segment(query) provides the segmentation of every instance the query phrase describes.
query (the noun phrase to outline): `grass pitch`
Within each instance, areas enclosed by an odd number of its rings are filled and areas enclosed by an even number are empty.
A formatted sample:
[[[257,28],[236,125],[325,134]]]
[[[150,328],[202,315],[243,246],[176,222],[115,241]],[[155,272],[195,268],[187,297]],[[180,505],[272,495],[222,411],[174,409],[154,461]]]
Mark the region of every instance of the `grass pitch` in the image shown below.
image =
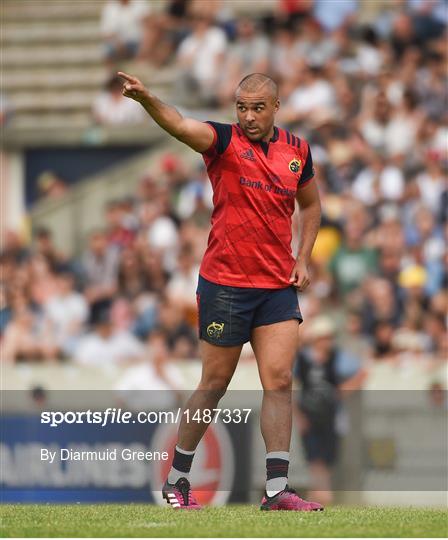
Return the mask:
[[[207,508],[198,512],[183,512],[154,506],[133,504],[121,505],[5,505],[0,506],[2,537],[444,537],[448,536],[448,511],[431,509],[395,508],[334,507],[321,512],[261,512],[257,506],[237,505],[218,508]]]

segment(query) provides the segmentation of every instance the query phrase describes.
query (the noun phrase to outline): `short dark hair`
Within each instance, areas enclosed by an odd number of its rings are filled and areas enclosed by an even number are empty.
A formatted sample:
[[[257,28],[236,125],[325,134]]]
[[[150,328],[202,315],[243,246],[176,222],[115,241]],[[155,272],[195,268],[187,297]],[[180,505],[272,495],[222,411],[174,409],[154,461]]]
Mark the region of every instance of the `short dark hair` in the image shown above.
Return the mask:
[[[117,75],[113,75],[106,81],[105,85],[105,89],[111,92],[117,90],[117,91],[122,89],[123,87],[123,82],[121,78]]]

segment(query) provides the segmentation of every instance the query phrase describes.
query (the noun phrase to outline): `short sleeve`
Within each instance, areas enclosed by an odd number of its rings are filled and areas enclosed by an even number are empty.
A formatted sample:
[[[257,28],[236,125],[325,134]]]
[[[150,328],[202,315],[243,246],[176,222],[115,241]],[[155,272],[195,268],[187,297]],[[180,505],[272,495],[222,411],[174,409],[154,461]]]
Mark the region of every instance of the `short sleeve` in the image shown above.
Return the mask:
[[[211,121],[205,122],[210,125],[214,129],[215,135],[214,141],[211,148],[207,152],[213,149],[220,155],[224,153],[228,146],[229,146],[232,134],[232,126],[229,124],[225,124]]]
[[[301,186],[305,184],[314,177],[315,174],[311,152],[309,145],[308,144],[308,149],[307,156],[298,185]]]

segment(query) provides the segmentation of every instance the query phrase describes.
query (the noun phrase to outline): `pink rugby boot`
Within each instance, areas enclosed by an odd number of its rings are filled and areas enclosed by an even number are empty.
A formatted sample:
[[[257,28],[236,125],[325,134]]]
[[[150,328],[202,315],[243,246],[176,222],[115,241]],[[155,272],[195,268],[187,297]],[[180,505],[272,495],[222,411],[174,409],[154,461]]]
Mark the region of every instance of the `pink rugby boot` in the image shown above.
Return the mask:
[[[274,510],[299,511],[323,511],[324,507],[320,504],[315,502],[310,502],[300,498],[294,490],[286,486],[286,488],[272,497],[268,497],[266,492],[261,503],[260,509],[266,511]]]
[[[186,509],[187,510],[198,510],[202,509],[192,494],[190,483],[187,478],[182,477],[174,484],[170,484],[166,481],[162,489],[162,493],[163,497],[172,508],[176,510]]]

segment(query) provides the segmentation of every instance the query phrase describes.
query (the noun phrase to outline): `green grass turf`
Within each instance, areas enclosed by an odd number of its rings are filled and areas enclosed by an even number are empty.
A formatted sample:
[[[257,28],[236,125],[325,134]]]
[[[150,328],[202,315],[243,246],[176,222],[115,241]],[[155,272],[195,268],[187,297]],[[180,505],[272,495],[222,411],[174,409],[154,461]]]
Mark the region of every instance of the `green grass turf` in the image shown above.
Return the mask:
[[[322,512],[303,513],[287,512],[260,512],[257,506],[237,505],[218,508],[207,508],[198,512],[184,512],[152,506],[132,504],[124,505],[6,505],[0,505],[2,537],[206,537],[388,537],[446,537],[448,533],[448,512],[444,510],[400,508],[333,507]]]

